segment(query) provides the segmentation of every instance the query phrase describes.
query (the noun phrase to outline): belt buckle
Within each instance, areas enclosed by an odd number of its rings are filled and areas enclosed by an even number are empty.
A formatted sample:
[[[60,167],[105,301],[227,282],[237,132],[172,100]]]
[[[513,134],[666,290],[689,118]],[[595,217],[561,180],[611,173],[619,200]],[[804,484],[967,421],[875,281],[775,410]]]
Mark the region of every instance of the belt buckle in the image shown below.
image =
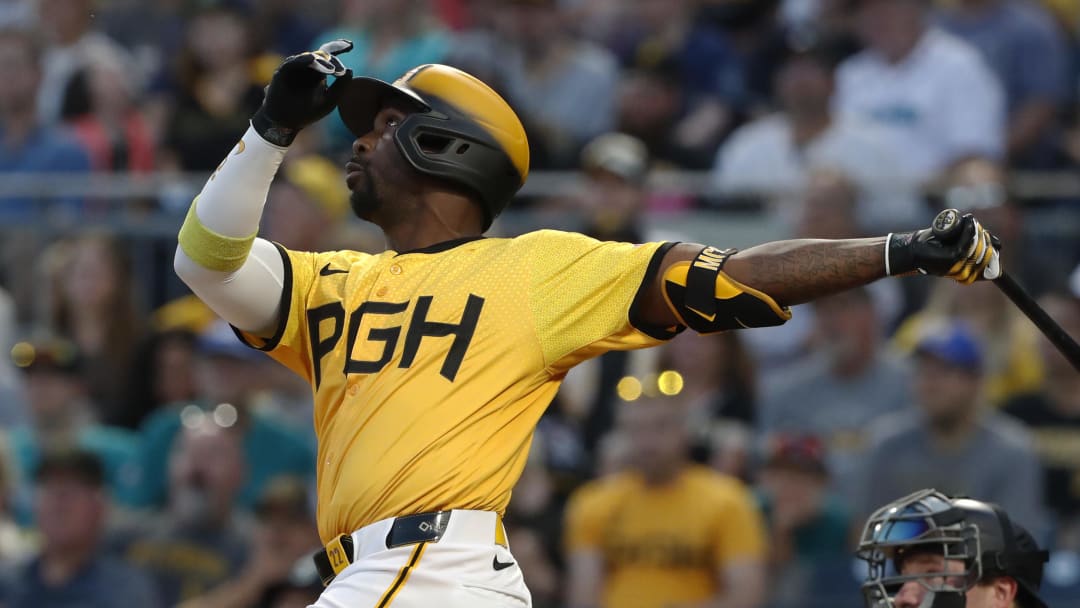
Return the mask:
[[[427,513],[401,517],[395,519],[386,538],[386,545],[387,549],[414,544],[422,542],[438,542],[445,533],[451,514],[450,510],[431,513]]]

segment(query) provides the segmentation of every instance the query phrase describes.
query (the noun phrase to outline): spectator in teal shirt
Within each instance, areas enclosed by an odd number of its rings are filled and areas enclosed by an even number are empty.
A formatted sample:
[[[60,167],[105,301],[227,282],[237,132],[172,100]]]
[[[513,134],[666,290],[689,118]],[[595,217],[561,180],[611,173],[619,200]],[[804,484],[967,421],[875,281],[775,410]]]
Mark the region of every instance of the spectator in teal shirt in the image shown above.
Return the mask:
[[[769,532],[770,570],[775,574],[770,589],[770,606],[803,606],[807,597],[819,597],[826,591],[829,598],[857,597],[858,587],[852,588],[853,578],[845,575],[851,571],[851,551],[849,544],[850,513],[844,503],[829,490],[830,478],[826,463],[826,447],[818,436],[800,434],[775,434],[769,439],[757,486]],[[828,588],[817,589],[824,580]]]
[[[253,408],[251,402],[255,393],[265,389],[266,366],[277,364],[238,341],[224,321],[215,323],[198,338],[196,352],[196,380],[200,397],[192,403],[174,404],[148,416],[140,427],[141,445],[140,463],[141,477],[137,487],[137,503],[142,506],[157,507],[164,505],[166,499],[169,455],[176,437],[183,427],[192,428],[208,421],[225,428],[237,427],[241,434],[245,460],[248,464],[246,479],[238,494],[238,504],[245,509],[253,508],[267,483],[283,474],[312,480],[315,472],[315,454],[304,433],[286,426]]]
[[[336,21],[341,24],[318,35],[309,48],[317,48],[327,41],[341,38],[353,41],[354,49],[340,57],[341,61],[358,76],[368,76],[391,82],[417,65],[442,62],[449,49],[450,40],[447,30],[431,16],[437,14],[431,9],[429,0],[344,0],[341,5],[341,14]],[[324,121],[331,145],[348,148],[354,138],[339,120]]]
[[[112,498],[122,505],[131,505],[135,499],[135,485],[140,478],[135,458],[138,453],[138,437],[127,430],[100,425],[92,417],[93,409],[81,373],[82,358],[73,343],[58,339],[52,340],[17,344],[13,350],[15,362],[25,373],[25,390],[29,411],[29,423],[9,431],[8,440],[19,485],[16,491],[15,508],[19,520],[27,524],[32,517],[30,511],[31,480],[40,463],[42,452],[49,446],[64,446],[77,447],[93,454],[101,461],[104,471],[106,486]]]
[[[806,435],[777,435],[772,438],[758,484],[771,537],[772,559],[775,566],[783,567],[788,562],[810,562],[815,560],[841,558],[850,555],[848,539],[850,514],[842,502],[830,493],[825,446],[818,437]]]
[[[166,474],[168,501],[164,511],[149,513],[146,519],[128,518],[111,537],[113,551],[151,576],[164,603],[169,606],[177,606],[237,577],[248,558],[252,525],[249,517],[236,508],[236,493],[243,481],[247,467],[236,428],[223,428],[208,418],[192,426],[185,426],[174,440]]]

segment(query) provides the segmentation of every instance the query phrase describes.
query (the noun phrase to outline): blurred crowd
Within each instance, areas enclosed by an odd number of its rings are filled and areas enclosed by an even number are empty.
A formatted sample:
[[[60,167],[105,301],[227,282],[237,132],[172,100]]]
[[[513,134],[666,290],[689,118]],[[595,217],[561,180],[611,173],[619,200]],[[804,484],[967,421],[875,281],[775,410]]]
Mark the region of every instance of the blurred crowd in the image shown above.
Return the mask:
[[[0,607],[83,606],[285,607],[307,605],[321,589],[309,555],[321,545],[314,524],[315,445],[310,387],[262,354],[247,348],[172,277],[173,238],[147,242],[104,221],[119,206],[132,217],[167,217],[178,228],[189,200],[169,195],[118,201],[91,196],[12,194],[2,186],[114,174],[210,174],[246,128],[273,70],[283,57],[340,37],[356,45],[342,60],[356,73],[392,80],[415,64],[455,64],[492,84],[519,112],[529,131],[533,170],[576,171],[580,178],[570,194],[525,196],[511,208],[532,212],[539,227],[550,222],[612,240],[680,239],[649,224],[657,214],[765,214],[793,238],[849,238],[920,227],[945,206],[973,212],[1004,240],[1004,261],[1070,334],[1080,337],[1080,193],[1030,187],[1018,175],[1074,175],[1080,166],[1080,3],[1072,0],[0,0],[0,384]],[[998,502],[1055,552],[1045,583],[1063,599],[1055,607],[1080,606],[1080,376],[991,283],[969,287],[916,277],[885,281],[803,306],[784,327],[702,336],[686,332],[657,350],[610,353],[575,368],[542,421],[505,521],[536,606],[692,606],[714,596],[740,608],[861,605],[850,555],[862,518],[877,506],[923,486]],[[333,116],[298,137],[270,191],[261,234],[296,250],[380,249],[379,239],[349,216],[341,168],[352,141]],[[657,178],[670,170],[699,171],[705,186],[694,192],[657,188]]]

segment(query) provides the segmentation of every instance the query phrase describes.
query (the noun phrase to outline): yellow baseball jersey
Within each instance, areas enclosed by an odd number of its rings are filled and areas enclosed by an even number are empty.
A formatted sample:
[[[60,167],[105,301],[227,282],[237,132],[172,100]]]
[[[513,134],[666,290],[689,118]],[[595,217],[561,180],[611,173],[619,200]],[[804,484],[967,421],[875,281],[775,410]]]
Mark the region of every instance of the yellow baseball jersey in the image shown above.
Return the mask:
[[[314,423],[318,439],[318,524],[324,541],[385,518],[455,508],[503,512],[523,467],[538,419],[552,400],[567,370],[578,362],[610,350],[648,347],[674,334],[674,328],[646,328],[631,323],[633,303],[645,277],[654,275],[669,245],[602,242],[575,233],[540,231],[513,238],[464,239],[413,252],[387,251],[377,255],[348,251],[312,253],[281,249],[286,271],[281,318],[276,334],[268,340],[241,333],[246,343],[262,350],[311,382],[315,401]]]
[[[605,577],[603,584],[601,606],[647,608],[707,600],[717,594],[719,573],[727,563],[764,559],[766,551],[765,530],[757,504],[742,482],[697,465],[687,467],[672,483],[661,487],[648,487],[638,474],[626,473],[589,482],[573,495],[566,511],[565,546],[569,552],[584,550],[598,551],[603,556]]]

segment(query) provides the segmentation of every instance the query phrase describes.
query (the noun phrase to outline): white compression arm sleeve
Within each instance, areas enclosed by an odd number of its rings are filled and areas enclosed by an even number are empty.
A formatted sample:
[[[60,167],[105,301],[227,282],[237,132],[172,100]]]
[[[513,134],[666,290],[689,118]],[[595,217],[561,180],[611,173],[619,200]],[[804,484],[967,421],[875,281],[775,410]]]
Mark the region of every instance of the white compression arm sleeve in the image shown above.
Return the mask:
[[[260,334],[272,332],[276,326],[284,278],[284,264],[276,247],[267,240],[256,238],[247,257],[236,271],[224,272],[203,267],[184,252],[182,245],[177,248],[174,260],[174,267],[178,275],[206,304],[225,320],[242,330]],[[210,178],[193,204],[198,221],[206,228],[225,237],[244,238],[257,232],[270,184],[287,150],[266,142],[250,127],[242,138]]]

